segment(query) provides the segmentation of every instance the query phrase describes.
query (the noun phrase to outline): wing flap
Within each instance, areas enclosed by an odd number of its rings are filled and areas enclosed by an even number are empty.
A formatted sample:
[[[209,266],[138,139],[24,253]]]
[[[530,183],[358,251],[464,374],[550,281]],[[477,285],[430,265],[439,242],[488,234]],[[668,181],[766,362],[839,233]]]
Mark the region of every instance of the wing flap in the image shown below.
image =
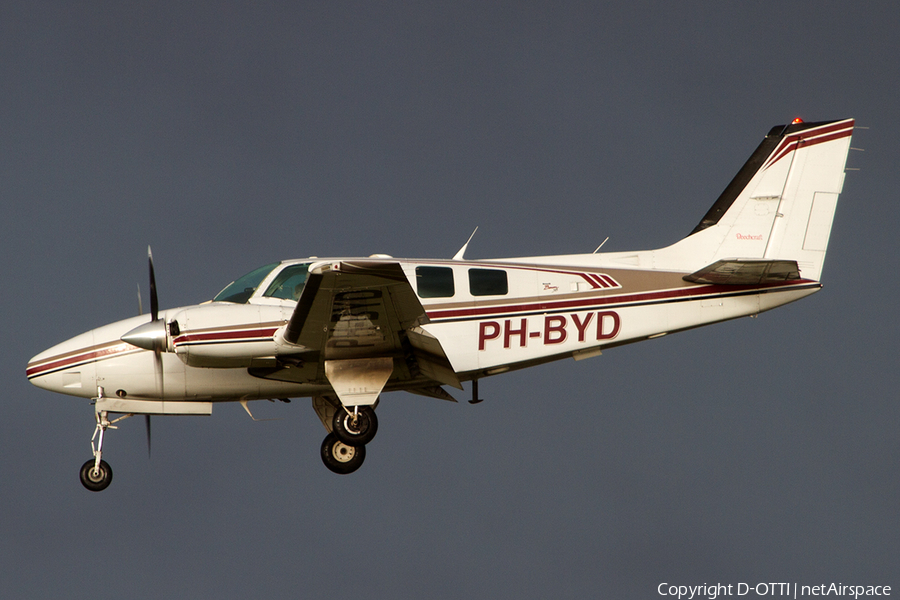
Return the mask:
[[[438,339],[419,326],[406,332],[421,373],[427,377],[442,384],[450,385],[458,389],[463,389],[458,377],[455,372]]]
[[[430,386],[432,387],[414,388],[409,389],[405,391],[415,394],[425,396],[456,403],[457,401],[455,398],[439,386]]]

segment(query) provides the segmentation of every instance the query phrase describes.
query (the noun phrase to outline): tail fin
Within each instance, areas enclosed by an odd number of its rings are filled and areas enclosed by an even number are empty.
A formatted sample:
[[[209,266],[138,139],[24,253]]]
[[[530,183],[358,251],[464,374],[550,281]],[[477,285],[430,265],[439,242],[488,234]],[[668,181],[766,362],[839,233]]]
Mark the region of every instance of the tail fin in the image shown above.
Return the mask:
[[[694,269],[725,259],[796,260],[803,278],[814,280],[820,279],[836,205],[844,180],[844,168],[854,124],[854,119],[812,123],[797,122],[773,128],[690,235],[674,245],[656,252],[658,257]]]

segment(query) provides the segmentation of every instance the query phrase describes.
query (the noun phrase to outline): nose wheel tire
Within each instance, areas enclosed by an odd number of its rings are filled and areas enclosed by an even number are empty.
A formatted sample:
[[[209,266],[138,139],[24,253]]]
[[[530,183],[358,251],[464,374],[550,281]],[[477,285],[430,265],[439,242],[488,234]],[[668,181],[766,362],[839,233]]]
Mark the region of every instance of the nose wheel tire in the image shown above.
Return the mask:
[[[371,442],[377,432],[378,424],[375,412],[371,406],[359,406],[346,409],[341,407],[335,411],[332,426],[332,430],[339,440],[345,444],[353,446],[363,446]]]
[[[321,449],[321,455],[323,462],[328,469],[337,474],[348,474],[357,470],[362,464],[365,458],[366,450],[364,445],[355,446],[347,444],[338,439],[334,433],[330,433],[323,441]]]
[[[95,471],[95,459],[92,458],[83,464],[80,473],[81,482],[86,489],[97,492],[104,490],[111,482],[113,476],[112,469],[106,461],[101,460],[99,464],[99,468]]]

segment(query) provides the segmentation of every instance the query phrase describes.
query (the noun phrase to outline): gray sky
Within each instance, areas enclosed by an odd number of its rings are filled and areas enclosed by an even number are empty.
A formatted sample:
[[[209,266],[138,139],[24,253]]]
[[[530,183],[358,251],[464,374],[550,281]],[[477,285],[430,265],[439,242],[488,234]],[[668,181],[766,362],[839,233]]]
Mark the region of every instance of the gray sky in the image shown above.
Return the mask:
[[[0,491],[0,596],[12,598],[398,598],[653,598],[659,584],[789,582],[900,586],[900,421],[896,310],[897,147],[900,46],[896,6],[888,2],[627,3],[612,9],[593,3],[247,3],[200,2],[80,4],[30,1],[0,3],[0,182],[5,332],[0,368],[8,393],[0,445],[10,475]],[[609,235],[605,250],[645,249],[673,243],[693,228],[770,127],[798,116],[810,121],[856,117],[855,147],[833,230],[821,294],[773,312],[614,350],[586,362],[565,361],[481,381],[482,405],[452,404],[401,393],[385,395],[379,408],[380,430],[361,471],[345,478],[328,472],[317,457],[324,430],[305,398],[288,405],[255,404],[256,415],[283,420],[253,423],[238,405],[217,406],[210,418],[156,418],[150,460],[139,419],[108,434],[105,453],[116,479],[103,494],[88,493],[78,482],[78,467],[89,458],[93,418],[89,401],[52,394],[27,384],[26,360],[43,349],[88,329],[137,314],[136,285],[147,299],[146,246],[152,244],[162,307],[206,301],[237,276],[269,261],[292,257],[386,253],[401,257],[451,257],[478,225],[467,258],[590,252]]]

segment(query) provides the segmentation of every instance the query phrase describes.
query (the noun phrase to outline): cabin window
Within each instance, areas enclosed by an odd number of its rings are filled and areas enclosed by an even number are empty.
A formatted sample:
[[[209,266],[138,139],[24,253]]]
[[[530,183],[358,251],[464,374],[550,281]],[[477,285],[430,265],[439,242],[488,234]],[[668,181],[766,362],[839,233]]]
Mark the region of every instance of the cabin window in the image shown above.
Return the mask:
[[[452,297],[455,292],[452,267],[445,267],[420,266],[415,269],[418,295],[422,298],[435,298]]]
[[[472,268],[468,272],[469,277],[470,293],[474,296],[505,295],[508,293],[508,282],[506,270]]]
[[[273,263],[254,270],[233,282],[220,292],[213,300],[217,301],[239,303],[247,303],[249,299],[259,285],[280,263]]]
[[[296,265],[288,266],[279,273],[268,287],[263,295],[267,297],[277,298],[287,300],[298,300],[308,276],[308,269],[311,263],[305,263]]]

